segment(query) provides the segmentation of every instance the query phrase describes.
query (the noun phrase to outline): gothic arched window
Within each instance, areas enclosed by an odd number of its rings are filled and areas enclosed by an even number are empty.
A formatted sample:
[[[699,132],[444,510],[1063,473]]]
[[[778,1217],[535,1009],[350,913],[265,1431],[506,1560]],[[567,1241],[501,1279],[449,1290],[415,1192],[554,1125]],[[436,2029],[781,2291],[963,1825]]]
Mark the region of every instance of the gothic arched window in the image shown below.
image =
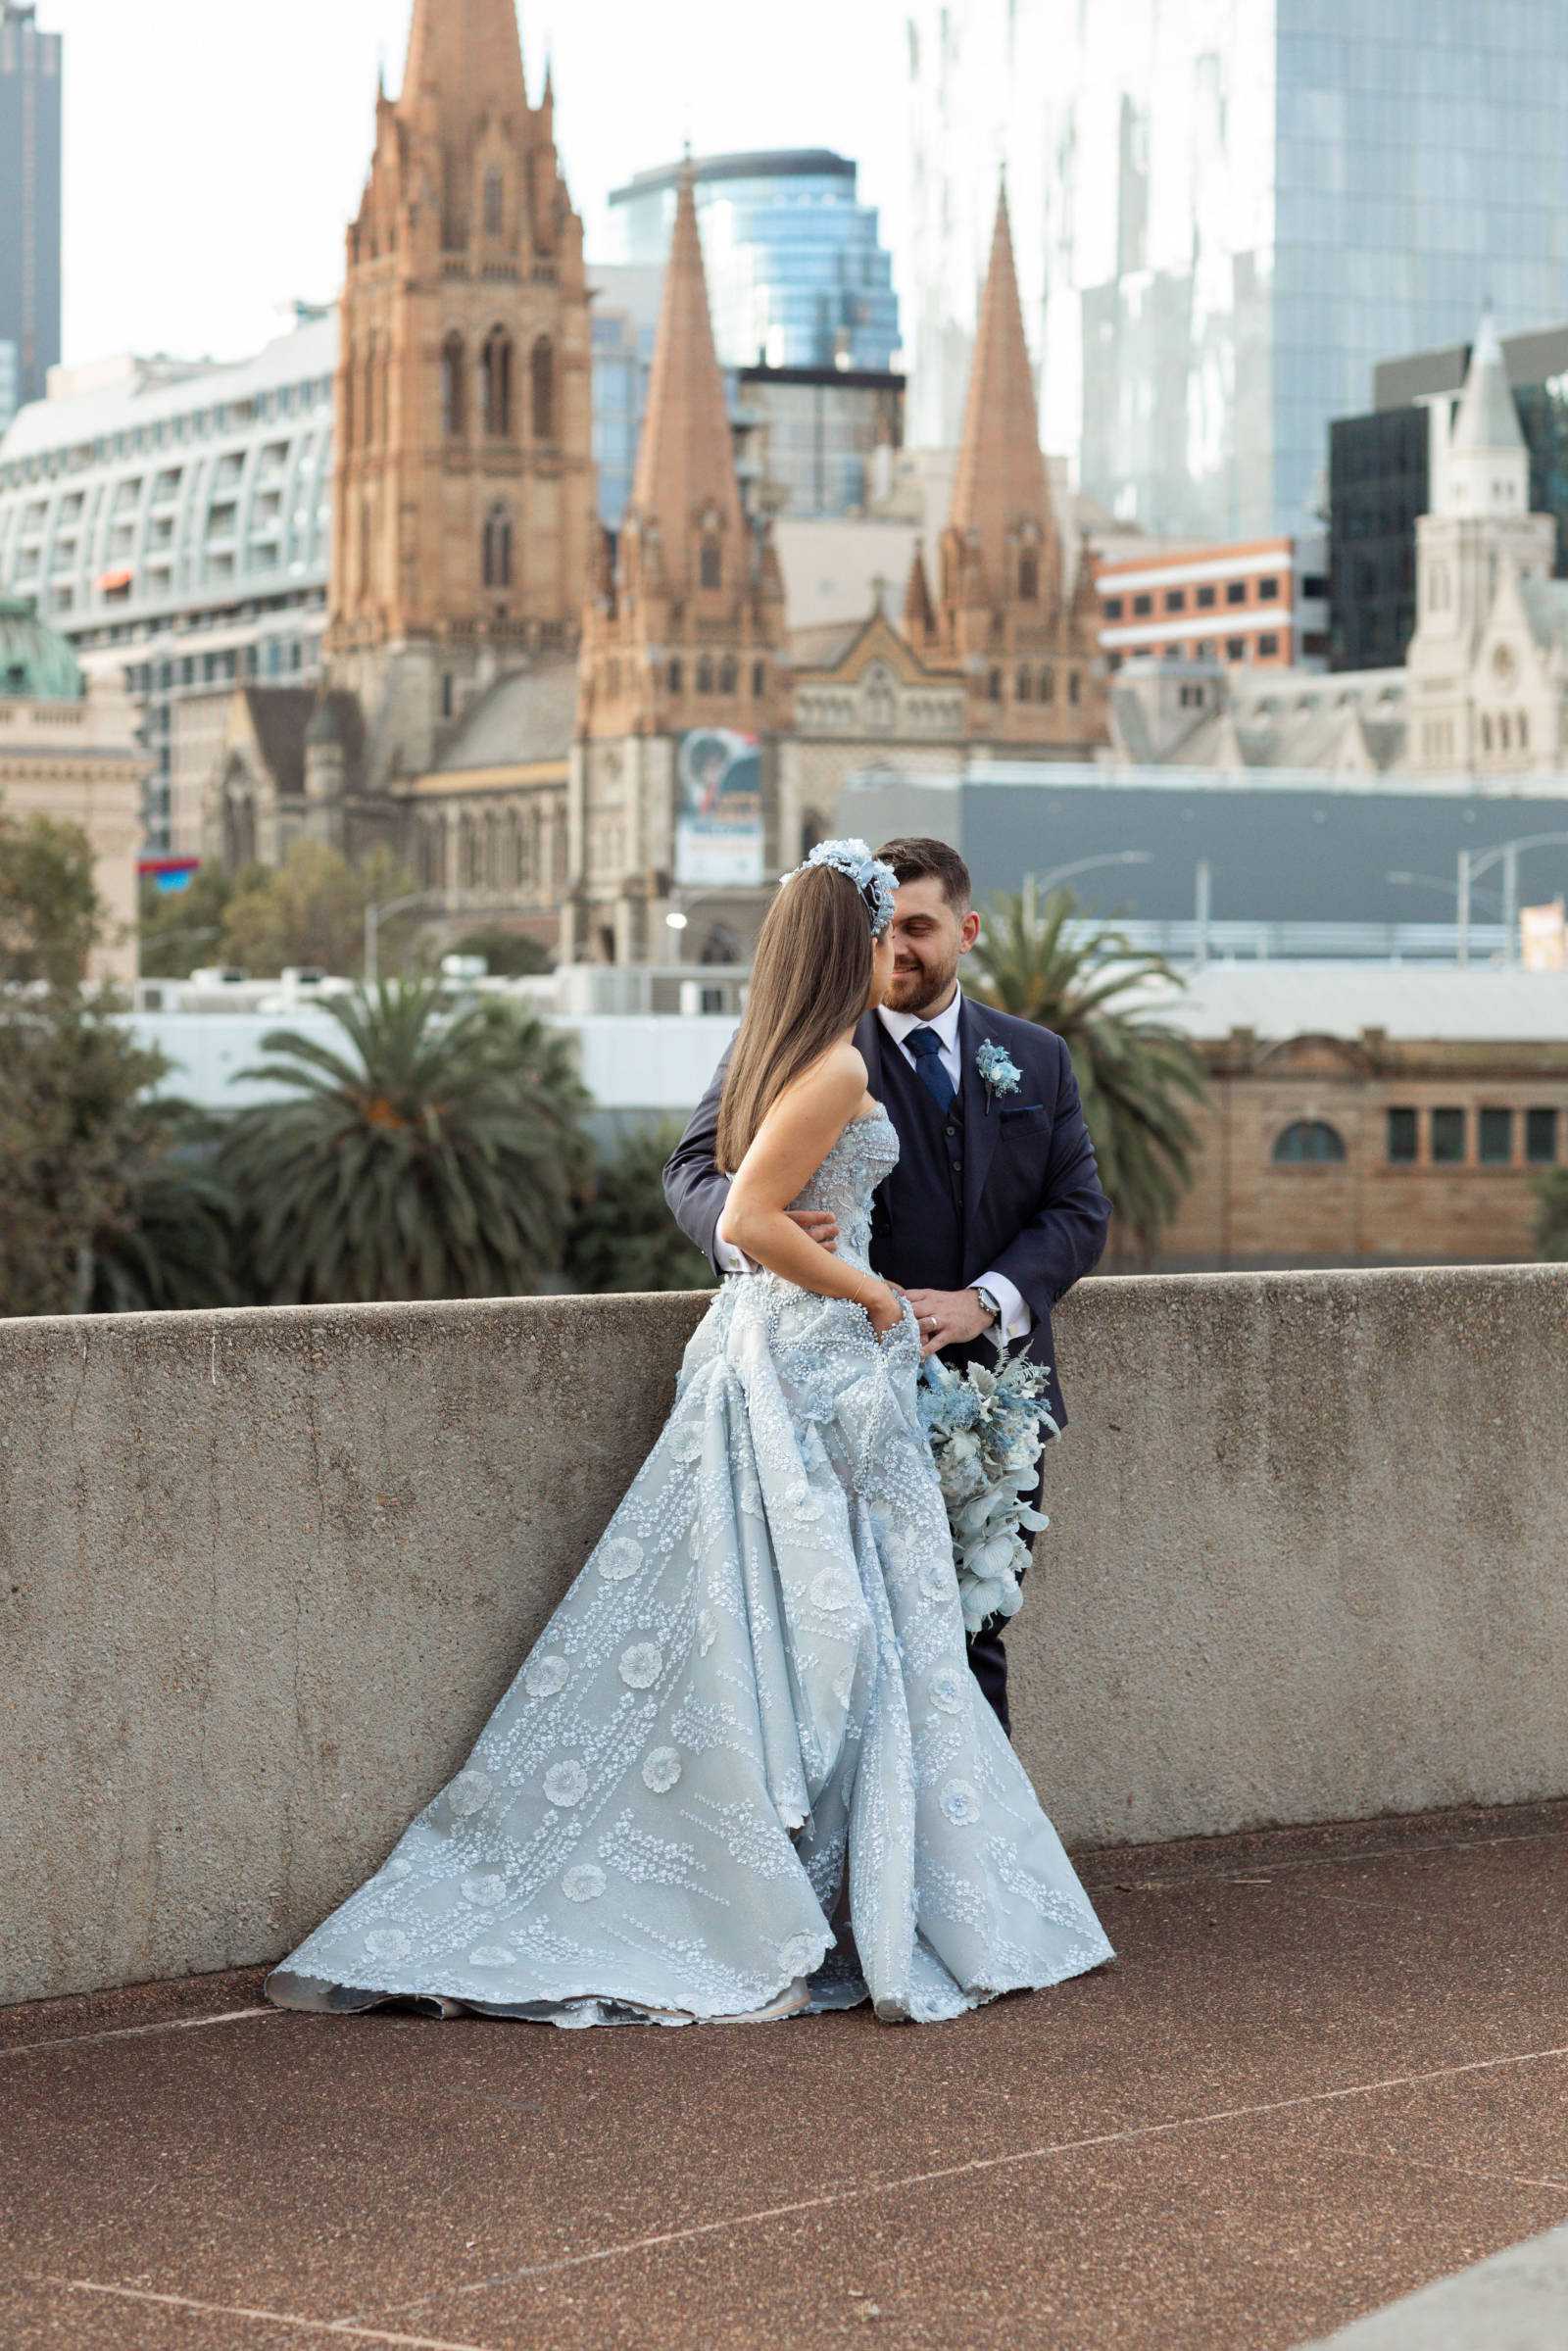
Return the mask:
[[[448,439],[463,438],[466,429],[466,366],[465,346],[461,335],[454,330],[446,339],[441,354],[443,432]]]
[[[504,233],[504,210],[505,190],[502,172],[492,168],[485,175],[483,197],[483,212],[484,231],[488,236],[499,237]]]
[[[1003,681],[1001,669],[993,668],[990,672],[988,682],[988,697],[993,702],[1001,702],[1003,695]]]
[[[754,696],[760,699],[766,693],[766,664],[761,659],[753,662],[752,673],[752,691]]]
[[[705,536],[702,546],[700,561],[700,585],[705,589],[718,589],[722,583],[722,564],[721,550],[717,539],[711,536]]]
[[[513,528],[510,513],[503,504],[492,508],[484,525],[482,549],[482,577],[485,588],[504,589],[511,586],[513,571]]]
[[[706,655],[699,660],[696,672],[696,691],[700,694],[710,694],[713,687],[713,676],[711,662]]]
[[[1037,555],[1031,550],[1026,550],[1020,555],[1018,573],[1018,593],[1021,601],[1035,602],[1038,597],[1039,567]]]
[[[668,691],[673,695],[681,694],[683,687],[683,666],[681,661],[677,656],[669,660],[667,677]]]
[[[485,432],[492,437],[503,438],[511,435],[513,416],[513,343],[505,329],[499,325],[493,327],[483,347],[481,367]]]
[[[1016,699],[1021,703],[1026,703],[1032,700],[1032,677],[1028,668],[1020,668],[1017,674],[1015,685]]]
[[[541,335],[533,344],[530,359],[530,399],[532,435],[535,439],[548,442],[556,438],[556,397],[554,353],[550,338]]]
[[[1271,1155],[1274,1165],[1337,1164],[1345,1162],[1348,1154],[1344,1139],[1336,1128],[1323,1120],[1300,1120],[1288,1125],[1276,1139]]]
[[[734,695],[738,689],[738,665],[733,657],[726,657],[721,663],[719,674],[719,691],[726,695]]]
[[[1050,667],[1042,668],[1040,679],[1040,702],[1048,704],[1054,700],[1054,672]]]

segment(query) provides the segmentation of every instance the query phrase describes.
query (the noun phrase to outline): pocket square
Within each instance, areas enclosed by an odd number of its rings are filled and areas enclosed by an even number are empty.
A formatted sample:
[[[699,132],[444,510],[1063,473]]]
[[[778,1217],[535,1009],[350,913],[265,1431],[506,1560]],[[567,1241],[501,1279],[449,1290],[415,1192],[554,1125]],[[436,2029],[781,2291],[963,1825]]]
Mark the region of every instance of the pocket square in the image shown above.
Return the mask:
[[[1004,1119],[1012,1118],[1027,1114],[1041,1112],[1044,1108],[1043,1102],[1028,1102],[1024,1103],[1004,1103],[1001,1105],[1001,1114]]]

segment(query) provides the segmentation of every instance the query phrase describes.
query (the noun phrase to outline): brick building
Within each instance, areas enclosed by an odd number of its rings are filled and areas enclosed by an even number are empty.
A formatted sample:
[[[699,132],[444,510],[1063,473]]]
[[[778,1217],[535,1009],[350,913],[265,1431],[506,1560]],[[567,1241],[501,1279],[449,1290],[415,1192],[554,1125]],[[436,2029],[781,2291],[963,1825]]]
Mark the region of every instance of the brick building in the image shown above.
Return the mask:
[[[1535,1176],[1568,1161],[1568,977],[1517,971],[1276,965],[1215,967],[1199,975],[1169,1018],[1199,1042],[1210,1078],[1210,1101],[1198,1119],[1201,1139],[1195,1183],[1158,1254],[1168,1270],[1526,1260],[1534,1257]]]
[[[1097,575],[1102,622],[1099,641],[1112,670],[1133,657],[1238,664],[1324,666],[1328,650],[1326,547],[1322,538],[1282,536],[1257,541],[1168,550],[1100,564]]]

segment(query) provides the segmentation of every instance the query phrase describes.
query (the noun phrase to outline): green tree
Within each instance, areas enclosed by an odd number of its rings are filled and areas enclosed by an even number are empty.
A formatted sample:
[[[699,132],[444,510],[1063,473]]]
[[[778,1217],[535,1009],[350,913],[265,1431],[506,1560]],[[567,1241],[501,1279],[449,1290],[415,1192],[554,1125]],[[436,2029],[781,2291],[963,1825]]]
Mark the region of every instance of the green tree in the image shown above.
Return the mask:
[[[62,992],[81,987],[91,950],[108,934],[108,916],[95,887],[91,847],[81,827],[38,814],[15,820],[0,810],[0,986],[42,986]]]
[[[1557,1168],[1538,1174],[1535,1183],[1536,1200],[1536,1243],[1538,1258],[1551,1262],[1568,1262],[1568,1168]]]
[[[679,1124],[668,1123],[627,1136],[613,1156],[599,1166],[591,1194],[577,1213],[567,1257],[567,1273],[575,1288],[591,1293],[681,1291],[711,1288],[715,1277],[707,1259],[689,1243],[669,1212],[662,1191],[662,1168],[681,1134]]]
[[[215,865],[203,865],[180,891],[162,892],[150,881],[143,883],[140,900],[140,970],[144,977],[185,978],[196,968],[224,960],[225,917],[237,891],[254,888],[266,881],[265,869],[253,866],[237,877]]]
[[[547,948],[531,935],[496,925],[473,930],[455,942],[447,952],[485,958],[490,977],[534,976],[554,969],[555,958]]]
[[[103,999],[91,1000],[74,991],[0,1006],[0,1065],[6,1070],[0,1111],[0,1313],[11,1315],[81,1312],[91,1304],[95,1279],[95,1249],[99,1234],[125,1230],[145,1145],[145,1094],[168,1072],[164,1055],[138,1048]]]
[[[93,1237],[88,1310],[102,1313],[204,1308],[249,1302],[237,1256],[237,1203],[215,1166],[219,1122],[184,1102],[166,1098],[142,1103],[119,1212],[101,1222]]]
[[[270,976],[290,965],[320,967],[337,976],[358,976],[363,970],[366,909],[413,894],[417,886],[412,875],[382,847],[354,866],[337,851],[320,842],[298,841],[277,869],[253,868],[240,877],[223,914],[222,956],[258,976]],[[416,910],[383,924],[377,951],[383,973],[400,969],[416,927]]]
[[[1144,998],[1152,981],[1179,989],[1179,975],[1160,958],[1137,954],[1122,933],[1105,924],[1074,939],[1067,931],[1081,916],[1073,892],[1057,889],[1037,909],[1023,893],[995,899],[973,957],[978,998],[1057,1032],[1069,1046],[1104,1190],[1148,1261],[1191,1183],[1196,1129],[1184,1105],[1202,1102],[1207,1090],[1201,1061],[1188,1038],[1151,1015]]]
[[[285,1099],[238,1112],[224,1136],[219,1162],[241,1201],[248,1252],[263,1296],[270,1302],[337,1302],[529,1294],[560,1266],[574,1202],[588,1168],[581,1115],[587,1101],[567,1043],[524,1010],[489,1000],[453,1015],[432,981],[392,981],[322,1006],[343,1034],[331,1044],[287,1029],[270,1032],[262,1043],[269,1059],[244,1074],[286,1089]]]

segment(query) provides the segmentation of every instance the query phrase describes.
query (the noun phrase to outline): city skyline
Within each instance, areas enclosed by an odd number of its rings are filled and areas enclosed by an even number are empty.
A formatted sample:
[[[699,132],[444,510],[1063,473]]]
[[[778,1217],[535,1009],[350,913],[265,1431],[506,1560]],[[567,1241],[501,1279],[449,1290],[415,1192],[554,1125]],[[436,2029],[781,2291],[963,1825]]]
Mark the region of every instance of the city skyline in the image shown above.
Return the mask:
[[[157,52],[120,0],[39,0],[39,25],[65,35],[65,362],[74,366],[125,350],[240,359],[278,330],[288,304],[334,299],[342,283],[344,231],[363,192],[378,58],[394,93],[403,73],[411,0],[337,0],[329,12],[297,0],[273,0],[265,49],[235,37],[203,0],[164,0]],[[626,13],[612,0],[522,0],[518,10],[531,93],[537,98],[547,56],[553,61],[559,140],[572,199],[585,218],[590,258],[608,251],[608,193],[637,171],[670,161],[688,138],[697,152],[766,146],[833,146],[860,165],[863,200],[883,207],[890,238],[903,201],[898,141],[889,112],[865,105],[868,78],[902,74],[903,0],[867,0],[849,18],[826,0],[801,0],[791,23],[796,37],[760,76],[751,73],[722,0],[676,0],[659,16]],[[823,77],[819,62],[829,42],[843,70]]]

